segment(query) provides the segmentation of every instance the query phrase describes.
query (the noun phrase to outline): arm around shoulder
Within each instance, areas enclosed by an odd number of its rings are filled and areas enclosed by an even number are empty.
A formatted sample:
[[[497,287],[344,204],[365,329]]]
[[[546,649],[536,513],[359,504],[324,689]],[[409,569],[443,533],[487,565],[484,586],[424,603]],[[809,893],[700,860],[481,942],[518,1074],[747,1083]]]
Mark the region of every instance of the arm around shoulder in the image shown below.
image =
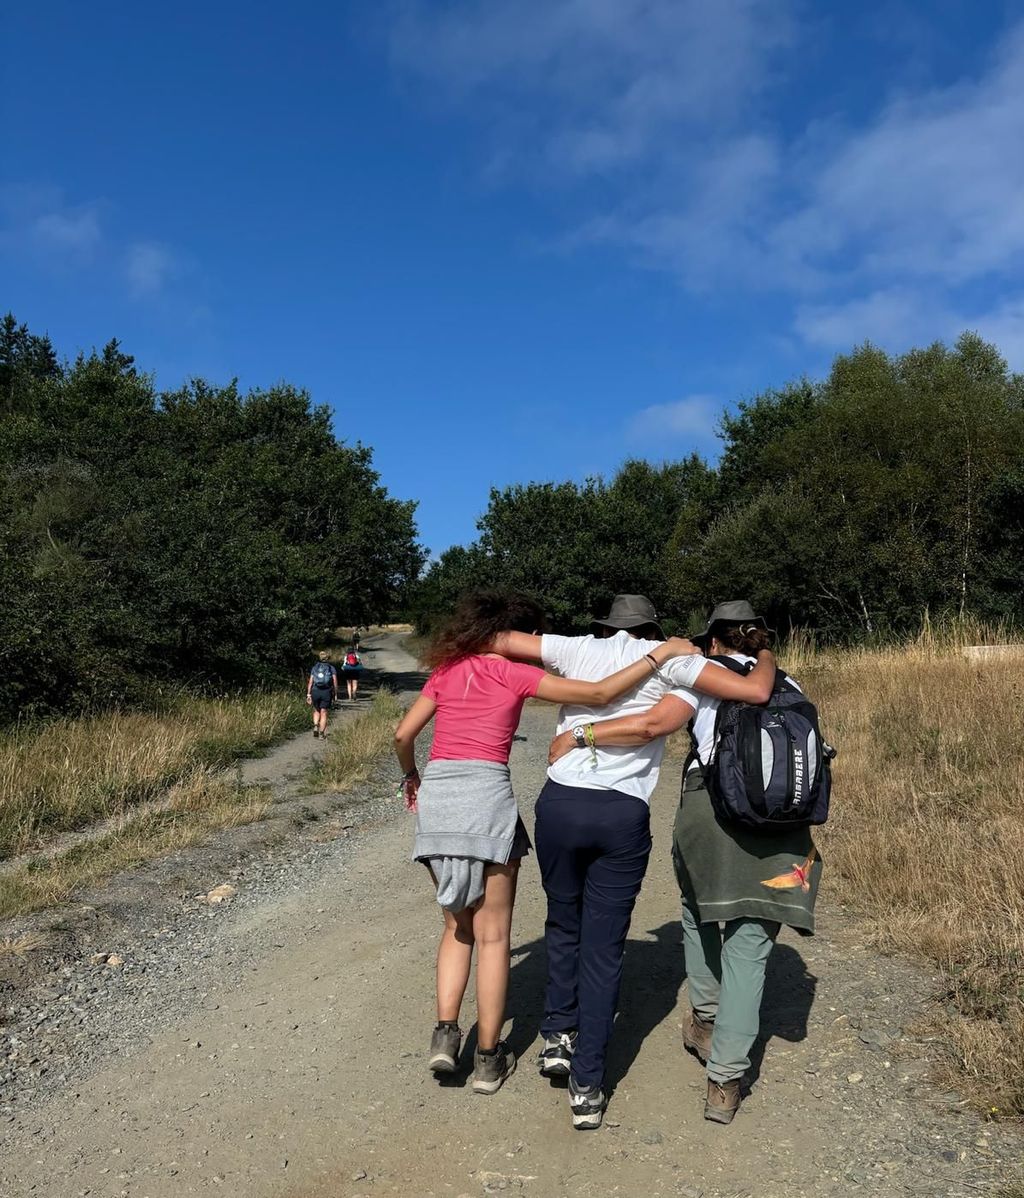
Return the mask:
[[[523,661],[539,662],[543,659],[541,653],[542,637],[538,634],[532,634],[514,631],[501,632],[495,637],[490,647],[490,651],[511,659]]]
[[[756,666],[746,675],[739,674],[711,662],[705,665],[694,684],[694,689],[719,699],[736,700],[754,704],[766,703],[773,692],[777,668],[775,658],[770,650],[763,650],[758,654]]]

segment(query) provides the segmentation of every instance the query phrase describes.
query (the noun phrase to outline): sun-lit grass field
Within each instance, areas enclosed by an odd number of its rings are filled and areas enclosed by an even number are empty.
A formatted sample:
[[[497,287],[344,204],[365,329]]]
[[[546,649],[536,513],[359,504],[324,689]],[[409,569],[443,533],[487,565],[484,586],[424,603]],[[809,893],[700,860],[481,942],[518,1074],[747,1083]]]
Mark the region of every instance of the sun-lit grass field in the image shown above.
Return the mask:
[[[123,816],[136,806],[164,794],[169,787],[194,776],[196,769],[225,766],[239,757],[259,751],[305,723],[306,711],[300,695],[287,692],[255,692],[241,696],[208,699],[183,696],[159,713],[123,712],[54,721],[0,733],[0,861],[41,846],[55,834],[83,827],[105,818]]]
[[[796,642],[783,653],[783,665],[805,684],[820,706],[826,736],[837,745],[833,815],[818,837],[826,863],[826,889],[868,917],[871,937],[879,947],[921,959],[941,968],[947,991],[934,1013],[936,1028],[951,1046],[948,1083],[959,1086],[990,1114],[1024,1116],[1024,683],[1024,652],[973,660],[964,655],[964,645],[986,640],[985,630],[967,628],[937,636],[927,629],[919,639],[904,646],[829,653]]]
[[[371,766],[382,754],[392,749],[395,729],[405,709],[392,691],[382,688],[376,692],[372,705],[352,721],[333,726],[327,751],[310,772],[310,785],[313,790],[343,792],[367,777]]]

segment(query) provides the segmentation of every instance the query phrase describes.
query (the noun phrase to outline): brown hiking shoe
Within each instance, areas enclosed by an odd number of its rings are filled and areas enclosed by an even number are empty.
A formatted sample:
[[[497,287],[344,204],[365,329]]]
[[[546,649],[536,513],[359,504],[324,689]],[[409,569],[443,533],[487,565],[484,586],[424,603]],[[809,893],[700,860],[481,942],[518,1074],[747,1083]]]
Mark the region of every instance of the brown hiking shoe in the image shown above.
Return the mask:
[[[684,1047],[695,1054],[702,1063],[706,1065],[711,1053],[711,1045],[713,1030],[713,1022],[702,1019],[696,1012],[691,1009],[689,1021],[684,1024],[682,1034]]]
[[[731,1122],[740,1104],[740,1079],[719,1083],[709,1079],[704,1114],[706,1120],[727,1124]]]

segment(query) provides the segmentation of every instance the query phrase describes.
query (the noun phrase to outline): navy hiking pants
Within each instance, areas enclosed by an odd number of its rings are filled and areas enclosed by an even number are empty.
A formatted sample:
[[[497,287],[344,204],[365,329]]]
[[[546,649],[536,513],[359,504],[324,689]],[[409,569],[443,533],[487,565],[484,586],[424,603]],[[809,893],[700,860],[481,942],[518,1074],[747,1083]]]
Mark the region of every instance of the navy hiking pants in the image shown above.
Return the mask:
[[[579,1030],[571,1077],[580,1087],[603,1083],[607,1048],[614,1022],[621,979],[624,948],[634,906],[647,866],[651,848],[649,809],[644,800],[618,792],[569,787],[548,780],[536,804],[535,846],[548,906],[545,933],[548,974],[542,1035]]]

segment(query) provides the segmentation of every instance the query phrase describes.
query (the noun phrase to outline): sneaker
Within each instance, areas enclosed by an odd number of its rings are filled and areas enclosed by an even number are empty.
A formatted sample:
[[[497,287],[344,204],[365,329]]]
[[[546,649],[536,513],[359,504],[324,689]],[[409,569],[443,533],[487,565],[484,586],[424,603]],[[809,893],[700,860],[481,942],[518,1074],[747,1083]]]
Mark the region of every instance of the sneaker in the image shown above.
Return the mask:
[[[495,1052],[486,1054],[477,1049],[474,1055],[474,1071],[472,1079],[472,1089],[476,1094],[494,1094],[516,1069],[516,1057],[505,1041],[499,1041]]]
[[[702,1064],[706,1065],[710,1057],[713,1028],[713,1021],[704,1019],[691,1009],[689,1021],[684,1025],[682,1035],[684,1047],[698,1058]]]
[[[704,1114],[706,1120],[727,1124],[732,1121],[741,1101],[740,1088],[740,1079],[719,1083],[709,1079]]]
[[[315,739],[319,737],[319,730],[315,728],[312,731],[313,738]]]
[[[460,1051],[462,1034],[457,1024],[439,1022],[432,1033],[428,1068],[435,1073],[453,1073],[457,1070]]]
[[[572,1056],[574,1052],[578,1033],[574,1031],[555,1033],[547,1036],[538,1057],[538,1064],[541,1075],[548,1077],[564,1077],[570,1074]]]
[[[608,1100],[599,1086],[581,1087],[570,1077],[568,1091],[573,1127],[580,1131],[600,1128]]]

